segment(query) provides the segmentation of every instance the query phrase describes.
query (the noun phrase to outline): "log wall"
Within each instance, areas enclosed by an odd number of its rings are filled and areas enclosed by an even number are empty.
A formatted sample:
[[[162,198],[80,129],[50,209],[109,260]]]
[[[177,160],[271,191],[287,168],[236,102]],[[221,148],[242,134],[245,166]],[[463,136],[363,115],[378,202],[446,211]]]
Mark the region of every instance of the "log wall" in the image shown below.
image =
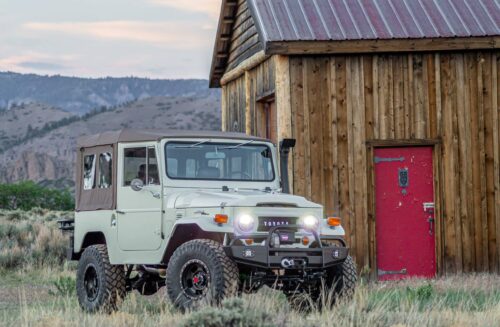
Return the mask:
[[[223,130],[228,131],[246,132],[248,134],[257,135],[257,111],[258,101],[263,98],[274,95],[275,89],[275,82],[276,78],[275,69],[275,57],[271,57],[256,67],[243,73],[244,74],[223,86],[222,92]]]
[[[500,52],[487,52],[309,57],[290,57],[290,84],[292,131],[298,142],[294,155],[294,192],[325,205],[327,214],[341,214],[347,231],[347,238],[359,265],[363,267],[375,268],[375,214],[373,172],[373,146],[432,145],[436,151],[434,160],[438,271],[442,273],[480,271],[500,272],[500,177],[498,80],[500,76]]]

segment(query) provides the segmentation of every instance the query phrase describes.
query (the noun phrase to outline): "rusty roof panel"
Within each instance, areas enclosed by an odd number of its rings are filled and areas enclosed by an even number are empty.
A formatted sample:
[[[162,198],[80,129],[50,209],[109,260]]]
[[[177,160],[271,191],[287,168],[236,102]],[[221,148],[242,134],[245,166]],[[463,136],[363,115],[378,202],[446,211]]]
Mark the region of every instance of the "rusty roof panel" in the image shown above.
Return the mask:
[[[500,35],[500,5],[498,0],[248,0],[266,42],[283,41],[316,40],[320,41],[337,40],[366,40],[383,39],[432,38],[467,37],[496,36]]]

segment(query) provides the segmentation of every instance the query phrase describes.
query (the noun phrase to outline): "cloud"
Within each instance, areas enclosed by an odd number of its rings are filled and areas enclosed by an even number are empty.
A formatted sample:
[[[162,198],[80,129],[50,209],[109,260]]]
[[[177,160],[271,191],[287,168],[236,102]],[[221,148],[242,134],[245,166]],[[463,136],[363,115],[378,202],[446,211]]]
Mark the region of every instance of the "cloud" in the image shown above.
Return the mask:
[[[70,55],[51,55],[32,52],[0,58],[0,70],[4,70],[26,72],[34,71],[39,72],[51,72],[55,70],[60,70],[67,69],[69,64],[75,60],[78,56]]]
[[[27,61],[23,61],[25,62],[20,62],[18,65],[21,67],[30,69],[46,71],[60,70],[68,68],[67,67],[67,66],[63,64],[51,62],[47,62]]]
[[[163,22],[123,21],[102,21],[100,22],[31,22],[24,24],[23,28],[33,31],[39,31],[92,37],[102,39],[107,39],[138,42],[169,46],[176,48],[195,48],[201,46],[207,45],[209,40],[201,32],[204,28],[195,24]]]
[[[150,3],[157,5],[166,6],[186,11],[193,12],[199,12],[204,13],[208,15],[212,18],[217,18],[219,14],[221,6],[221,0],[149,0]]]

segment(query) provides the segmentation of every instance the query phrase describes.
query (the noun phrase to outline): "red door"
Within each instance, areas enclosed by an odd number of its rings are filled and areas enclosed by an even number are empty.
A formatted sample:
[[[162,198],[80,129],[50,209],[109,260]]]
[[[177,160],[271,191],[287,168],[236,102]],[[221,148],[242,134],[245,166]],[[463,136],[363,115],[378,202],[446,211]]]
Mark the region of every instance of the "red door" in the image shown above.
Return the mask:
[[[424,277],[431,278],[435,276],[436,270],[435,253],[433,172],[432,147],[407,147],[403,148],[381,148],[375,150],[376,223],[377,256],[378,280],[395,280],[410,277]]]

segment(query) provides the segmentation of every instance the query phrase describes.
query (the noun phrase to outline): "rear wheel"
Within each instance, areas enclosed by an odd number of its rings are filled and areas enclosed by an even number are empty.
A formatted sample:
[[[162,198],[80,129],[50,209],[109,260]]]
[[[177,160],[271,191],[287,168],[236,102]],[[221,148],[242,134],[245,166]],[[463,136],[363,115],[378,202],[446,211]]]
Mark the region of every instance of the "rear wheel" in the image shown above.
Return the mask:
[[[237,294],[239,281],[238,267],[225,253],[221,245],[215,241],[209,240],[193,240],[182,245],[175,251],[168,265],[166,282],[168,298],[179,308],[184,309],[192,308],[201,303],[215,304],[219,303],[224,298]]]
[[[76,287],[79,304],[84,311],[92,313],[99,312],[103,312],[110,313],[116,310],[126,294],[125,283],[125,274],[123,266],[110,265],[106,245],[95,245],[87,248],[83,253],[78,264]]]

